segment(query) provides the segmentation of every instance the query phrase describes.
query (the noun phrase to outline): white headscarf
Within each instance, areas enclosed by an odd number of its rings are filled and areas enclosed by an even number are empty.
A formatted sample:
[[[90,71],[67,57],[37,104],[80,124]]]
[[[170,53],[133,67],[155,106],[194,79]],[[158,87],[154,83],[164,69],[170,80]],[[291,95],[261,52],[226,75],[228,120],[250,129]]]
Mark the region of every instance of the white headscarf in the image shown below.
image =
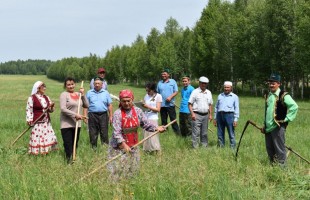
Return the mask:
[[[42,81],[39,81],[35,82],[35,84],[33,86],[32,90],[31,95],[36,94],[38,92],[38,88],[44,83]]]

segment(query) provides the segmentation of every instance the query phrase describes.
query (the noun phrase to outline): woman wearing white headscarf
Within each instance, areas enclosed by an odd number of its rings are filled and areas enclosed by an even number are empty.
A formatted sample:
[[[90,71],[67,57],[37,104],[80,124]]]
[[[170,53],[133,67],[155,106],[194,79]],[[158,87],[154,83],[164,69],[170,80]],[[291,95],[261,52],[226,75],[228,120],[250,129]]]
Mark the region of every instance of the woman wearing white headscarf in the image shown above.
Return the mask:
[[[30,154],[38,155],[41,154],[45,154],[49,153],[49,151],[57,149],[57,139],[53,129],[50,122],[50,118],[49,113],[54,111],[54,102],[51,101],[49,97],[45,95],[46,85],[41,81],[37,81],[34,85],[32,90],[31,95],[28,99],[26,110],[26,120],[29,126],[33,126],[30,137],[28,152]]]

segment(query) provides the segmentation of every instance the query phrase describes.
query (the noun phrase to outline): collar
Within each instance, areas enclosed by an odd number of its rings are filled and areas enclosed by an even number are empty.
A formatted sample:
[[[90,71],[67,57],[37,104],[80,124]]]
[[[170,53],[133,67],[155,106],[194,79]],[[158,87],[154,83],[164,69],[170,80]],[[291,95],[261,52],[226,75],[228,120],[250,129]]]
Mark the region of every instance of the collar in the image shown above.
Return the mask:
[[[104,91],[103,87],[100,91],[97,91],[94,89],[91,90],[95,93],[100,93],[104,92]]]
[[[170,82],[170,78],[169,77],[166,81],[162,80],[162,83],[165,83],[168,82],[166,83]]]
[[[199,90],[199,93],[207,93],[207,89],[204,90],[206,91],[202,91],[200,87],[196,88]]]
[[[280,93],[281,89],[279,87],[275,93],[269,92],[269,96],[272,95],[274,95],[278,97]]]

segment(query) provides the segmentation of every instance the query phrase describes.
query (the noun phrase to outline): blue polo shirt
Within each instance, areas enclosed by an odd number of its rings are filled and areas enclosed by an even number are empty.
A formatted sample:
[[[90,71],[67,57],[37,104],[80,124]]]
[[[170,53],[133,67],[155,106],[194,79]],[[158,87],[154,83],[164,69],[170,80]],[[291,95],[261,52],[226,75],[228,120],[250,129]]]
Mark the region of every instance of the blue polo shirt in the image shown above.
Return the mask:
[[[172,94],[177,91],[178,91],[178,87],[176,81],[174,79],[170,79],[166,82],[165,82],[162,80],[158,82],[157,87],[157,92],[162,95],[162,98],[163,100],[161,104],[161,107],[167,107],[174,106],[175,98],[172,98],[171,102],[166,102],[166,99]]]
[[[182,99],[180,104],[180,108],[179,112],[182,113],[184,113],[189,114],[190,112],[189,108],[188,107],[188,101],[191,94],[194,89],[194,87],[190,85],[187,86],[182,88],[181,93],[181,95]]]
[[[112,100],[107,90],[102,89],[99,91],[94,90],[96,89],[92,89],[87,92],[86,96],[88,100],[89,104],[88,112],[104,112],[108,111],[108,107],[112,102]]]

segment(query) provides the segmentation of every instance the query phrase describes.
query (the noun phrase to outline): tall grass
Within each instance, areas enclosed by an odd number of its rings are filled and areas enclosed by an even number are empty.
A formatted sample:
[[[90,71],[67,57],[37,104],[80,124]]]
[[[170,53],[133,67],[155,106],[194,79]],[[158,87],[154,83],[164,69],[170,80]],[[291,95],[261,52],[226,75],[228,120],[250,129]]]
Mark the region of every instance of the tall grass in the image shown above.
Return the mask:
[[[7,199],[161,199],[282,199],[310,199],[310,184],[309,165],[291,153],[288,158],[288,168],[283,170],[269,165],[262,135],[254,127],[249,126],[244,136],[239,152],[238,161],[234,157],[234,151],[227,147],[222,149],[216,148],[216,129],[211,125],[214,134],[209,132],[209,148],[192,149],[190,138],[185,139],[175,136],[172,131],[161,134],[160,139],[162,147],[162,154],[157,156],[141,153],[140,174],[129,180],[123,180],[115,185],[108,180],[109,175],[105,168],[90,176],[82,181],[77,181],[82,177],[103,164],[106,160],[108,147],[100,146],[97,152],[91,151],[86,127],[83,125],[77,155],[77,161],[72,165],[67,165],[65,161],[59,121],[59,96],[63,89],[63,83],[50,80],[43,76],[6,76],[0,75],[0,120],[1,133],[0,148],[0,199]],[[60,150],[44,156],[32,156],[27,154],[27,147],[29,136],[29,131],[10,149],[10,144],[21,132],[27,128],[25,121],[25,106],[33,85],[36,80],[43,80],[47,86],[47,94],[56,104],[56,111],[51,114],[52,124],[58,138]],[[309,149],[309,102],[298,102],[300,109],[296,120],[288,126],[286,135],[287,145],[308,159],[310,158]],[[236,132],[238,141],[245,122],[250,119],[261,125],[265,101],[261,98],[240,97],[241,116]],[[129,88],[134,91],[136,100],[141,100],[145,93],[145,89],[122,85],[109,85],[109,91],[117,96],[120,89]],[[114,103],[114,111],[117,107],[117,103]]]

